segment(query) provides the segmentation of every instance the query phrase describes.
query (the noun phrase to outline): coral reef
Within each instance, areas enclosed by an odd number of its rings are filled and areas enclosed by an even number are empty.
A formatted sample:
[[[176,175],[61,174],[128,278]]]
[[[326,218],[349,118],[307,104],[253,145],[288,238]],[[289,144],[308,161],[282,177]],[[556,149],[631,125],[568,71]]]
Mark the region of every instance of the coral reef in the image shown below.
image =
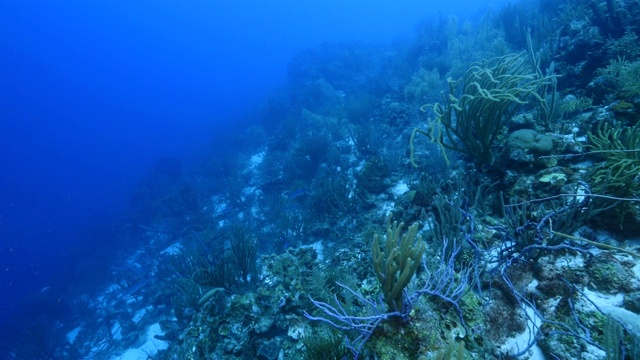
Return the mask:
[[[378,46],[359,44],[325,44],[295,56],[290,66],[287,86],[258,112],[256,123],[234,136],[241,145],[188,172],[175,160],[165,158],[133,194],[130,227],[124,231],[127,243],[95,297],[79,291],[66,297],[75,313],[46,335],[45,322],[36,323],[13,352],[25,358],[105,358],[146,342],[154,359],[345,359],[461,359],[534,358],[575,359],[635,359],[640,355],[640,278],[637,236],[640,226],[640,108],[638,84],[640,4],[636,1],[515,2],[473,24],[449,18],[423,25],[413,43]]]

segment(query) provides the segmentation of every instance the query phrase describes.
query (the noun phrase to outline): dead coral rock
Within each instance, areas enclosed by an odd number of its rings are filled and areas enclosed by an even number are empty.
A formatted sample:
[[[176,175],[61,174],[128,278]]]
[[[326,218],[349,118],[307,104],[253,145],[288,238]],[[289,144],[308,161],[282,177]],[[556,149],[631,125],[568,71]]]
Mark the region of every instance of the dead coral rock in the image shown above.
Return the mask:
[[[636,281],[629,281],[635,278],[632,270],[626,264],[622,262],[615,256],[607,251],[594,256],[588,263],[587,270],[592,285],[598,290],[610,293],[627,292],[638,289],[634,289]]]

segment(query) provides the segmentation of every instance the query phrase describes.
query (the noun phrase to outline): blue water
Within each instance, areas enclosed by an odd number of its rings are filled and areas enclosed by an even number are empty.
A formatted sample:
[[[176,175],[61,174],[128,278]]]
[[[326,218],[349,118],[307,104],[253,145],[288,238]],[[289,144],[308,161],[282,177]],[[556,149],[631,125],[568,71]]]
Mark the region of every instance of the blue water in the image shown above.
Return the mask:
[[[287,64],[295,54],[325,42],[355,41],[385,43],[410,38],[420,21],[452,13],[471,18],[489,2],[449,1],[447,7],[428,1],[113,1],[43,1],[7,0],[0,2],[0,295],[0,320],[4,336],[13,332],[20,322],[37,313],[38,299],[43,296],[63,296],[65,288],[75,286],[74,279],[87,277],[85,260],[125,240],[118,238],[126,224],[128,203],[135,186],[149,174],[157,160],[164,157],[177,158],[187,167],[214,153],[232,150],[232,135],[251,125],[251,112],[286,81]],[[65,311],[46,308],[41,311]]]

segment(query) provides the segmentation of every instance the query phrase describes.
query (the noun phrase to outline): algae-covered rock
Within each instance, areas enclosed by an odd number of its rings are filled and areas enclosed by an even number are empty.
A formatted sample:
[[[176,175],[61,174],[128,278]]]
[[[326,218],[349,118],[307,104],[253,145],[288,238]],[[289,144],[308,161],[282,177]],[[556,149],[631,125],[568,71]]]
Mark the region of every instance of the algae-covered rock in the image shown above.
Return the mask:
[[[264,359],[273,360],[277,359],[280,352],[281,347],[276,340],[265,341],[259,348],[258,351],[259,359]]]
[[[385,162],[380,158],[375,157],[366,162],[361,172],[358,177],[358,185],[367,191],[373,194],[379,194],[385,191],[390,186],[387,180],[390,174],[390,172]]]
[[[522,150],[542,155],[551,153],[553,149],[553,140],[548,136],[538,133],[534,130],[528,129],[521,129],[513,132],[509,135],[507,142],[509,149],[514,150]]]
[[[587,272],[593,285],[600,291],[611,293],[616,293],[622,291],[636,290],[630,288],[633,284],[629,281],[634,278],[632,271],[614,256],[611,253],[605,252],[596,255],[588,262]]]
[[[628,310],[632,311],[635,313],[640,313],[640,291],[635,291],[625,295],[624,302],[624,307]]]
[[[539,181],[543,183],[547,183],[557,187],[559,187],[565,184],[567,179],[566,175],[563,173],[559,172],[555,172],[553,173],[545,174],[540,177]]]

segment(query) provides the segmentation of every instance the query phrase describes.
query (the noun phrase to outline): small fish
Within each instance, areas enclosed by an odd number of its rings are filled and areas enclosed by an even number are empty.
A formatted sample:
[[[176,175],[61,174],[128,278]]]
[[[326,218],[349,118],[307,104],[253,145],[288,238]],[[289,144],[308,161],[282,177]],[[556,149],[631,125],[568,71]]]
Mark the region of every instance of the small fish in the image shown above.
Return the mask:
[[[307,190],[305,189],[300,189],[296,190],[289,192],[288,196],[291,200],[295,199],[299,197],[307,194]]]
[[[124,293],[119,296],[119,298],[127,298],[133,296],[139,290],[146,285],[151,282],[150,278],[142,281],[127,289]]]
[[[41,295],[46,293],[50,291],[48,290],[51,290],[51,287],[48,286],[43,288],[37,293],[37,295]]]

